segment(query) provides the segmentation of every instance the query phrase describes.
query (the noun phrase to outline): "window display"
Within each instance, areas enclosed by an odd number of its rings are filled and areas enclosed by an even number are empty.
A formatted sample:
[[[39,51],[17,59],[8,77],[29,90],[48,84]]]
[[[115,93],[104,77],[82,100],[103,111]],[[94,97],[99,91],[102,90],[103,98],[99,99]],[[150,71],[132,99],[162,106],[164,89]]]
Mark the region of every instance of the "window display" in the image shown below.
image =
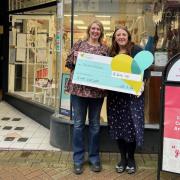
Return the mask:
[[[11,19],[12,19],[12,30],[10,34],[10,48],[11,56],[9,56],[10,60],[10,65],[9,67],[10,71],[15,73],[9,79],[10,84],[9,88],[9,92],[13,92],[17,94],[22,95],[22,93],[32,99],[44,104],[50,104],[50,102],[53,107],[53,101],[49,101],[46,99],[51,99],[54,95],[54,90],[55,86],[53,81],[55,73],[55,65],[56,55],[54,49],[55,40],[54,39],[56,33],[55,28],[55,16],[22,15],[13,15]]]

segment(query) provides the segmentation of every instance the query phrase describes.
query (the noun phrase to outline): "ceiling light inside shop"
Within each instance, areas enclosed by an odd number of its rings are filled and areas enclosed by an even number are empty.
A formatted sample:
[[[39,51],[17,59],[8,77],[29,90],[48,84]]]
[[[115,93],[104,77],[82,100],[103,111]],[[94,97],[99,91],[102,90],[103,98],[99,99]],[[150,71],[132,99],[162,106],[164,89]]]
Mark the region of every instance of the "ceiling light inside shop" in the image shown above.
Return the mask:
[[[77,26],[78,29],[82,29],[83,30],[87,29],[87,26]]]
[[[77,26],[78,29],[87,29],[87,26]],[[108,27],[104,27],[104,30],[110,30],[111,28],[107,26]]]
[[[95,15],[95,17],[102,18],[110,18],[112,16],[104,15]]]
[[[71,15],[69,14],[64,14],[65,17],[71,17]],[[79,15],[74,15],[74,17],[77,17]]]
[[[74,20],[74,24],[76,24],[83,25],[84,23],[84,21],[80,20]]]
[[[110,30],[110,27],[104,27],[104,30]]]
[[[110,25],[110,21],[102,21],[100,22],[104,25]]]
[[[112,32],[110,33],[106,33],[105,36],[107,36],[111,37],[112,36]]]

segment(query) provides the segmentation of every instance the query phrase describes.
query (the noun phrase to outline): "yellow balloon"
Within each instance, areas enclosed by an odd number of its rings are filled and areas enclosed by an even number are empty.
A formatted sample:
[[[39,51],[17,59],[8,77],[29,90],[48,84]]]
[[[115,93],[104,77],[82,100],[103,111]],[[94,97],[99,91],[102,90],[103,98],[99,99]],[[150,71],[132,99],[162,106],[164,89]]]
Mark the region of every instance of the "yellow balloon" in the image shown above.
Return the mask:
[[[140,82],[129,80],[122,80],[125,82],[130,86],[131,86],[136,93],[137,95],[140,90],[143,84],[143,83],[141,80]]]
[[[131,73],[131,65],[133,58],[131,56],[124,54],[118,54],[120,55],[115,55],[117,56],[113,57],[111,64],[112,71],[116,71],[123,72]]]

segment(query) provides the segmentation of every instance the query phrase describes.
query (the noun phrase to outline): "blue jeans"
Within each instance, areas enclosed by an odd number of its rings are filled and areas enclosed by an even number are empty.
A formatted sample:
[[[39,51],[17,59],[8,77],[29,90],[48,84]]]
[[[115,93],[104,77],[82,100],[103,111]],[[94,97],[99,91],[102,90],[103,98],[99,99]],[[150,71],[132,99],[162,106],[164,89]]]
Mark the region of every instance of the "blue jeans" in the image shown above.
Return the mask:
[[[74,119],[73,138],[73,159],[75,164],[81,164],[84,162],[85,148],[84,142],[84,138],[85,132],[84,134],[85,124],[87,111],[88,109],[89,129],[89,145],[88,149],[89,157],[89,161],[92,163],[100,162],[99,151],[99,142],[100,122],[100,114],[104,98],[90,98],[82,97],[74,95],[71,95],[71,100],[74,112],[73,121]]]

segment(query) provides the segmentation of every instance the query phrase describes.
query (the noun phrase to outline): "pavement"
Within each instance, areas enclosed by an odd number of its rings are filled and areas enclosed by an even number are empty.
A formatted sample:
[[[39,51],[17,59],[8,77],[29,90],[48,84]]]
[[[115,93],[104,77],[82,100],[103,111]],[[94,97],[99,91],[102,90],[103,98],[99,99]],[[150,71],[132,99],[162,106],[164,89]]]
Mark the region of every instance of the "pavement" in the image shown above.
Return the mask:
[[[136,154],[135,157],[137,164],[137,172],[132,175],[127,174],[126,172],[119,174],[115,172],[115,165],[120,158],[118,153],[101,153],[101,157],[103,169],[100,173],[95,173],[90,171],[87,161],[84,166],[84,171],[82,175],[75,175],[73,172],[72,152],[58,151],[28,151],[4,150],[0,152],[0,180],[70,180],[74,179],[87,180],[145,180],[157,180],[157,154]],[[161,180],[180,180],[180,175],[169,173],[162,172],[161,175]]]

